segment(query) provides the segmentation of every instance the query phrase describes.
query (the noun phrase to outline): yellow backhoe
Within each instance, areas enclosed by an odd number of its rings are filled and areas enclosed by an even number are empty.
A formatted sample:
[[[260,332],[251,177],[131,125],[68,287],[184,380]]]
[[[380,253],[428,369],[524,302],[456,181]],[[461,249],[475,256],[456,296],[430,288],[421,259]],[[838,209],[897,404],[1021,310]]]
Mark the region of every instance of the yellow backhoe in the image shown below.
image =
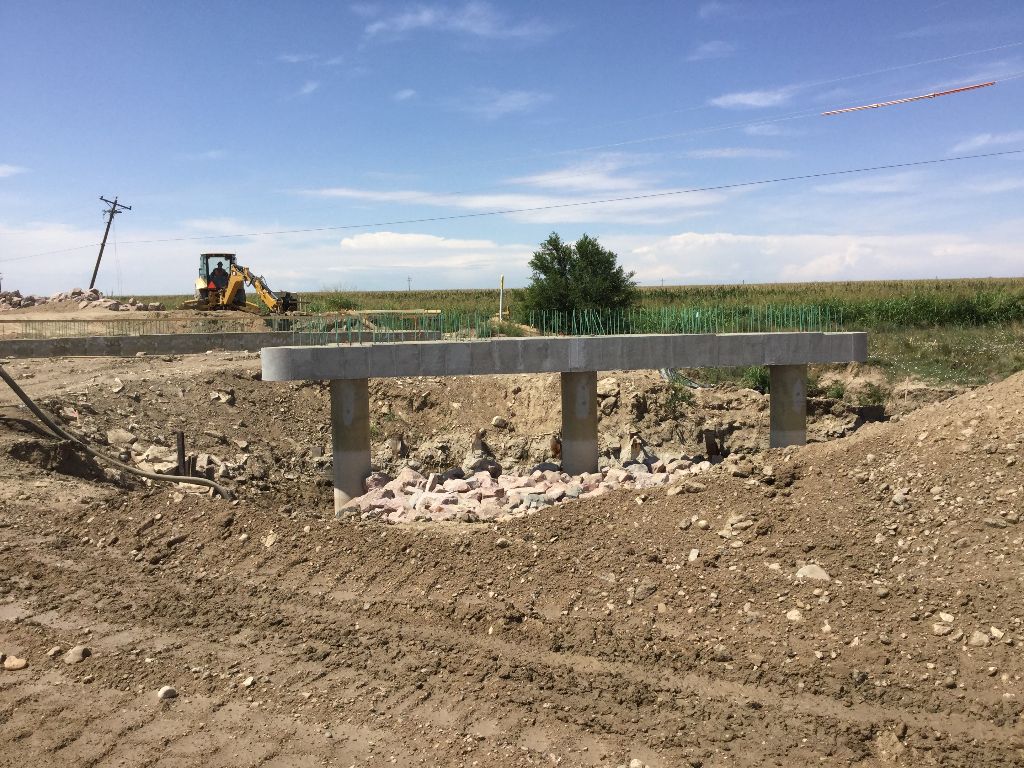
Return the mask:
[[[262,276],[254,275],[248,267],[237,265],[236,254],[220,253],[205,253],[200,255],[199,275],[195,283],[195,299],[182,303],[181,308],[201,310],[237,310],[259,313],[263,312],[260,305],[246,300],[245,284],[251,286],[262,303],[271,313],[280,314],[298,311],[298,302],[295,296],[289,292],[275,292],[271,290]]]

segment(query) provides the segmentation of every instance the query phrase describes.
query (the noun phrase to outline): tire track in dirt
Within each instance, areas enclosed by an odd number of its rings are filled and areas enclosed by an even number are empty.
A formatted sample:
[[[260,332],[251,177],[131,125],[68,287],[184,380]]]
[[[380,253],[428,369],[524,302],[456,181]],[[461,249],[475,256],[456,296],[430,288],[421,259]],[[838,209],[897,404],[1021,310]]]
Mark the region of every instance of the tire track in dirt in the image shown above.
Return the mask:
[[[740,684],[705,675],[652,674],[639,665],[605,661],[593,656],[543,650],[535,646],[530,652],[529,668],[537,674],[556,681],[566,676],[587,678],[584,687],[589,690],[614,690],[639,686],[649,689],[649,696],[691,697],[695,694],[730,708],[738,702],[749,707],[751,701],[768,710],[765,715],[779,707],[788,717],[795,713],[820,722],[825,714],[831,722],[827,729],[834,730],[837,724],[871,725],[886,720],[910,719],[914,725],[989,740],[1003,738],[1010,734],[1004,730],[980,727],[976,724],[967,729],[954,718],[884,710],[848,709],[826,697],[817,696],[783,697],[770,687]],[[435,623],[424,625],[422,606],[396,601],[388,602],[383,612],[391,615],[383,620],[360,609],[361,599],[333,600],[331,610],[318,608],[319,596],[311,595],[303,589],[299,592],[302,605],[288,604],[281,606],[293,619],[314,617],[330,628],[337,628],[338,607],[348,619],[358,619],[363,630],[379,641],[392,638],[391,642],[410,647],[397,653],[399,657],[417,660],[437,648],[456,649],[460,657],[500,654],[512,659],[522,653],[522,646],[530,638],[518,637],[513,641],[479,637]],[[280,572],[271,575],[266,568],[260,578],[242,578],[230,594],[281,579]],[[588,724],[586,707],[565,688],[555,692],[572,702],[569,709],[583,709],[584,714],[572,721],[562,718],[563,723]],[[518,694],[507,696],[528,711],[532,710],[543,689],[524,694],[520,684]],[[389,682],[395,678],[395,672],[386,668],[379,670]],[[618,734],[635,737],[636,731],[619,727]],[[373,567],[368,582],[387,568]],[[130,573],[116,575],[116,581],[132,578]],[[295,584],[283,585],[295,598]],[[140,584],[132,584],[131,593],[146,588]],[[107,613],[118,606],[108,605],[101,609]],[[603,723],[608,731],[612,731],[611,723]],[[444,618],[440,611],[433,620]]]

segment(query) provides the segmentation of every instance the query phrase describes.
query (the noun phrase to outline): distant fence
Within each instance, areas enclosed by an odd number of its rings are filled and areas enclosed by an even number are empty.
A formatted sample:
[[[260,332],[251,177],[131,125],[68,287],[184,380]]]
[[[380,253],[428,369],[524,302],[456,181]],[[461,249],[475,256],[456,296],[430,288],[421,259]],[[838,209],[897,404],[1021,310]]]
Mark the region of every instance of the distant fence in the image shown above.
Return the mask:
[[[0,317],[0,338],[15,339],[44,339],[98,336],[108,337],[115,336],[164,335],[190,333],[234,333],[278,331],[290,331],[292,320],[287,317],[263,317],[247,315],[242,317],[234,316],[211,318],[206,317],[186,318],[178,317],[122,319],[7,319]]]
[[[711,306],[617,310],[548,311],[519,312],[502,319],[473,311],[392,311],[278,316],[227,314],[221,317],[189,317],[85,319],[0,319],[0,339],[36,340],[93,337],[151,336],[192,334],[291,333],[296,345],[363,343],[382,343],[411,338],[485,339],[501,336],[583,336],[621,334],[667,334],[746,333],[792,331],[838,331],[843,329],[843,312],[824,305],[768,305],[739,308]]]

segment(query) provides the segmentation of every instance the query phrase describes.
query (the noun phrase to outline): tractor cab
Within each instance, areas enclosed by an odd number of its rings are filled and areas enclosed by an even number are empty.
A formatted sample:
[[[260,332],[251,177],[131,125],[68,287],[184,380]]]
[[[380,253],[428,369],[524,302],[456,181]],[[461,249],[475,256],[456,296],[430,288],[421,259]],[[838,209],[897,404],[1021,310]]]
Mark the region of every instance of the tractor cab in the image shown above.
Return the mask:
[[[212,278],[214,272],[219,265],[226,274],[230,274],[231,266],[236,263],[236,255],[225,253],[205,253],[200,255],[199,268],[199,276],[208,285]]]
[[[197,298],[206,301],[215,306],[223,304],[223,298],[228,285],[228,281],[233,267],[236,263],[236,255],[231,253],[202,253],[199,259],[199,275],[196,281],[196,288]],[[234,304],[244,306],[246,299],[244,290],[238,290],[234,297]]]

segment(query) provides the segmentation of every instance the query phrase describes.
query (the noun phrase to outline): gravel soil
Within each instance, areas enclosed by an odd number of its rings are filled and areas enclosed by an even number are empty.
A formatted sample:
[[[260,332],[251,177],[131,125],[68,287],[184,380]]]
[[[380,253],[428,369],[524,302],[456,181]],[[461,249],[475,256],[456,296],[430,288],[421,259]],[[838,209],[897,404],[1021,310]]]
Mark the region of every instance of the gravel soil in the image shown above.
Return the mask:
[[[28,661],[24,670],[0,670],[0,765],[37,766],[645,766],[1007,766],[1024,764],[1024,526],[1023,373],[821,444],[761,453],[751,478],[709,471],[697,492],[619,491],[499,522],[395,525],[332,519],[326,487],[297,472],[242,489],[235,503],[171,487],[122,483],[55,449],[0,393],[0,653]],[[164,394],[148,399],[166,430],[209,421],[217,434],[231,424],[280,460],[322,437],[323,393],[251,381],[251,358],[198,357],[172,361],[54,361],[12,371],[33,395],[59,406],[81,390],[100,417],[116,414],[101,396],[116,373],[128,391],[142,377]],[[205,392],[234,375],[269,393],[256,409],[242,383],[229,420]],[[479,394],[458,392],[458,402],[486,401],[495,384],[476,378]],[[92,652],[73,664],[64,654],[80,644]]]

